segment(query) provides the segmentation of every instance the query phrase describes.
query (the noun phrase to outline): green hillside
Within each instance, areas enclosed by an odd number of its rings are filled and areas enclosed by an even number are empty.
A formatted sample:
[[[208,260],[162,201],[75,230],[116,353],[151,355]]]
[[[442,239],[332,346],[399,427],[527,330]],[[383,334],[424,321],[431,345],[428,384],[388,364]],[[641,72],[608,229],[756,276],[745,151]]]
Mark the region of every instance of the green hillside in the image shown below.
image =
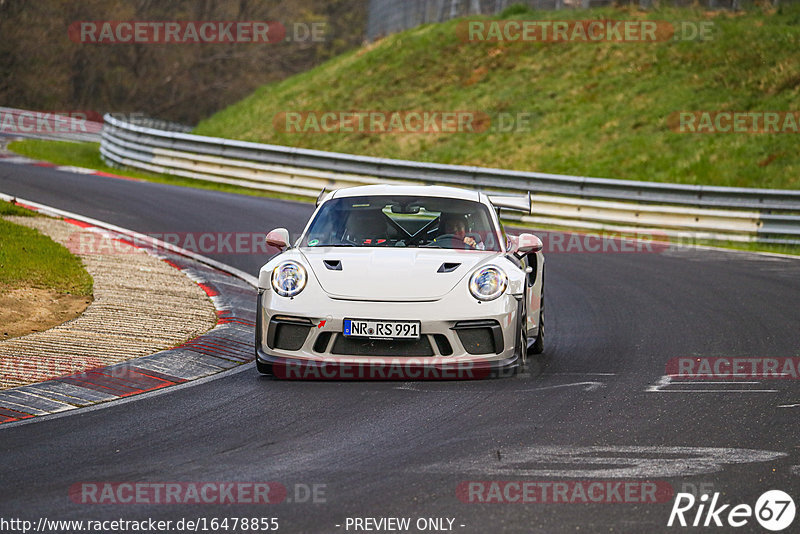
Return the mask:
[[[195,133],[253,141],[394,158],[624,179],[738,186],[800,188],[800,136],[796,133],[675,133],[667,120],[680,111],[800,111],[800,6],[793,4],[770,10],[755,9],[734,13],[671,8],[645,12],[626,8],[533,12],[513,8],[498,19],[564,20],[591,19],[711,22],[711,40],[647,42],[471,42],[463,40],[464,21],[429,25],[391,36],[330,61],[313,70],[261,88],[247,98],[199,124]],[[478,111],[493,119],[493,127],[481,133],[285,133],[282,112],[369,111]],[[496,131],[500,113],[507,117],[528,114],[531,125],[510,132]]]

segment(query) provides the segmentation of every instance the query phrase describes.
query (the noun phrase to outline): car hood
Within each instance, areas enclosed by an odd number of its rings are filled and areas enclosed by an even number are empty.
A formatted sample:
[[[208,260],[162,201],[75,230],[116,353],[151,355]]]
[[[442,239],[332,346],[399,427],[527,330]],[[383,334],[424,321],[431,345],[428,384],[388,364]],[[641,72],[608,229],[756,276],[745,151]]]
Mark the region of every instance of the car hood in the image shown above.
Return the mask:
[[[332,297],[353,300],[386,301],[412,301],[435,300],[442,297],[449,292],[477,266],[500,254],[496,252],[409,248],[365,248],[321,247],[317,248],[304,248],[300,251],[307,261],[323,290]]]

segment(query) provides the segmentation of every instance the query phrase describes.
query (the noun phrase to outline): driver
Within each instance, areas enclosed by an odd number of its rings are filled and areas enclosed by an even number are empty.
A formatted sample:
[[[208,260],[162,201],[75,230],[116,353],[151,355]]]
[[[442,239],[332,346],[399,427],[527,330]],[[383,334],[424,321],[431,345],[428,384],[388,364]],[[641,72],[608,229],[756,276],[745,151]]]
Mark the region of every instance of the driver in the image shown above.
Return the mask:
[[[443,214],[441,217],[442,222],[440,226],[441,230],[441,235],[451,235],[455,236],[456,240],[461,242],[469,248],[480,250],[484,250],[486,246],[481,242],[477,242],[476,239],[466,234],[466,221],[462,216],[454,215],[447,215]]]

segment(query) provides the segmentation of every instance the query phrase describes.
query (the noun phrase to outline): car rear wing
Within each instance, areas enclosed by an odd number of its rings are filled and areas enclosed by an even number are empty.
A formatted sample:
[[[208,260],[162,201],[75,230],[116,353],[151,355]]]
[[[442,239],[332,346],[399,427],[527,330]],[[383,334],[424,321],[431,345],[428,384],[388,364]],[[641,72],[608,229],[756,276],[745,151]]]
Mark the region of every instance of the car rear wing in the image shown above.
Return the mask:
[[[328,191],[327,192],[326,187],[323,187],[321,191],[316,200],[315,207],[317,207],[322,203],[330,198],[331,196],[335,191]]]
[[[489,200],[496,209],[508,209],[525,212],[527,214],[532,214],[532,200],[531,193],[528,192],[524,195],[518,195],[497,193],[487,194]]]

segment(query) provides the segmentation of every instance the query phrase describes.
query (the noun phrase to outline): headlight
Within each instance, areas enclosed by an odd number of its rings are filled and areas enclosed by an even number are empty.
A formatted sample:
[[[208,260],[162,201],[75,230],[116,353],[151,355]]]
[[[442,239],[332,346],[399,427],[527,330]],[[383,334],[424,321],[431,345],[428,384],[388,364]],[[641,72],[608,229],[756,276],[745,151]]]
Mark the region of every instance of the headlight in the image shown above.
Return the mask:
[[[292,297],[298,294],[304,289],[307,279],[307,274],[305,268],[301,265],[293,261],[287,261],[280,264],[273,270],[271,282],[274,290],[281,296],[288,297]]]
[[[508,279],[506,275],[500,268],[491,266],[485,267],[475,272],[471,277],[469,285],[470,290],[473,296],[478,299],[484,301],[488,301],[496,299],[506,290],[508,283]]]

